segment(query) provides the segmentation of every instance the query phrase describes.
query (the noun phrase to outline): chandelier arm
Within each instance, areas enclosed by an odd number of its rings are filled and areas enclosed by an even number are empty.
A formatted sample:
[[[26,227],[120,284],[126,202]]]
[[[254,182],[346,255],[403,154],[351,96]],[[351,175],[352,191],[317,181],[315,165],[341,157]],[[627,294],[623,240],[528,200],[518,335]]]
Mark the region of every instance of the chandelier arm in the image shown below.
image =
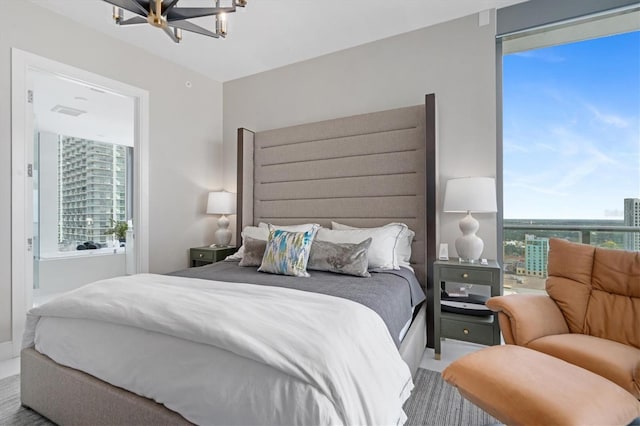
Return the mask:
[[[138,16],[136,16],[120,22],[119,23],[120,26],[129,25],[144,24],[148,23],[148,19]]]
[[[232,13],[236,11],[235,7],[206,8],[183,8],[175,7],[170,9],[166,16],[167,21],[171,22],[180,21],[188,19],[206,16],[217,15],[224,13]]]
[[[148,1],[144,1],[140,2],[137,0],[103,0],[106,2],[141,16],[147,17],[149,12],[144,6],[143,3],[148,5]]]
[[[167,13],[176,5],[179,0],[172,0],[165,6],[164,4],[163,7],[162,16],[165,16],[166,18]]]
[[[206,29],[192,23],[188,21],[174,21],[169,24],[174,27],[179,28],[183,30],[200,34],[215,38],[219,38],[219,35]]]
[[[165,27],[162,27],[163,31],[176,43],[179,43],[180,41],[176,36],[171,28],[167,26],[163,26]]]

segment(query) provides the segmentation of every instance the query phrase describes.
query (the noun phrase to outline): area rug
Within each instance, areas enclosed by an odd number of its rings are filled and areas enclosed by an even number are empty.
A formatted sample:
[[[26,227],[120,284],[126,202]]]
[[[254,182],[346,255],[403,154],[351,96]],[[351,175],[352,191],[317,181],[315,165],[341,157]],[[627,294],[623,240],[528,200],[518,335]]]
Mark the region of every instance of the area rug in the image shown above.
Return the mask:
[[[444,382],[438,372],[423,369],[419,369],[415,378],[415,387],[410,398],[405,405],[405,411],[408,417],[406,426],[421,425],[466,426],[494,424],[498,422],[480,409],[461,397],[455,388]],[[16,375],[0,380],[0,425],[13,426],[42,426],[54,424],[31,410],[24,408],[20,405],[19,384],[19,375]]]
[[[20,404],[20,384],[19,375],[16,375],[0,380],[0,425],[12,426],[16,425],[24,426],[31,425],[36,426],[53,425],[53,423],[31,410],[23,408]]]
[[[461,397],[456,388],[444,382],[439,372],[423,369],[418,369],[414,382],[415,386],[409,399],[404,406],[404,410],[408,417],[405,426],[428,425],[444,425],[466,426],[500,424],[497,420],[467,400]]]

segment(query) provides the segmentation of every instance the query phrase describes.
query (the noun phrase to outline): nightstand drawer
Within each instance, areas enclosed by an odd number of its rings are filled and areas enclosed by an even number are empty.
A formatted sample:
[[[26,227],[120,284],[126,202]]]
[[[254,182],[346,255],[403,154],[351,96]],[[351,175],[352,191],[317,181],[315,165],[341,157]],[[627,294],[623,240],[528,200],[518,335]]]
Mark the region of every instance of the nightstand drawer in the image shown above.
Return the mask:
[[[207,246],[203,247],[190,248],[190,262],[192,267],[202,266],[213,263],[225,260],[226,257],[233,254],[237,251],[237,247],[212,247]]]
[[[203,250],[191,249],[191,258],[192,260],[213,261],[215,253],[211,250]]]
[[[454,339],[467,341],[481,344],[490,345],[494,344],[493,339],[493,324],[489,323],[484,324],[465,321],[459,321],[446,318],[441,318],[441,337],[445,337]]]
[[[472,269],[447,267],[449,268],[442,268],[440,272],[440,281],[449,281],[463,283],[483,284],[485,283],[491,285],[494,281],[494,273],[490,270],[479,270],[478,268]]]

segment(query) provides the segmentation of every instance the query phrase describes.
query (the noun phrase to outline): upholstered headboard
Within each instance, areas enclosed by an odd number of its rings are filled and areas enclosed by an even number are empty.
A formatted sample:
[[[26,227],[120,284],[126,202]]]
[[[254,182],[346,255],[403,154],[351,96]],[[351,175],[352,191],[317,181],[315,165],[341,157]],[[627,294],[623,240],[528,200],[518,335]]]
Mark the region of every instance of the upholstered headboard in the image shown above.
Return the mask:
[[[238,212],[237,241],[241,241],[240,232],[244,226],[265,222],[277,224],[292,224],[312,222],[330,227],[332,220],[349,225],[364,227],[378,226],[392,222],[406,223],[416,234],[412,249],[412,264],[419,280],[426,289],[428,297],[432,291],[431,269],[435,254],[435,95],[426,95],[426,104],[254,133],[245,129],[238,129]]]

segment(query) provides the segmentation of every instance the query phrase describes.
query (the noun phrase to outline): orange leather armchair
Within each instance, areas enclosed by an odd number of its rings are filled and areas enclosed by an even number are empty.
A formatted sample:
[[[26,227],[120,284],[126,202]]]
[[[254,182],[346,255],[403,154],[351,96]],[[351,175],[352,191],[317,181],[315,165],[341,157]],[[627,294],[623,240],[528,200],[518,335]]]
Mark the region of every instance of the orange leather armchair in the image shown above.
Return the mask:
[[[488,307],[497,312],[505,343],[527,347],[561,359],[609,379],[640,399],[640,253],[605,249],[552,238],[550,245],[546,290],[549,295],[511,295],[491,298],[487,303]]]

